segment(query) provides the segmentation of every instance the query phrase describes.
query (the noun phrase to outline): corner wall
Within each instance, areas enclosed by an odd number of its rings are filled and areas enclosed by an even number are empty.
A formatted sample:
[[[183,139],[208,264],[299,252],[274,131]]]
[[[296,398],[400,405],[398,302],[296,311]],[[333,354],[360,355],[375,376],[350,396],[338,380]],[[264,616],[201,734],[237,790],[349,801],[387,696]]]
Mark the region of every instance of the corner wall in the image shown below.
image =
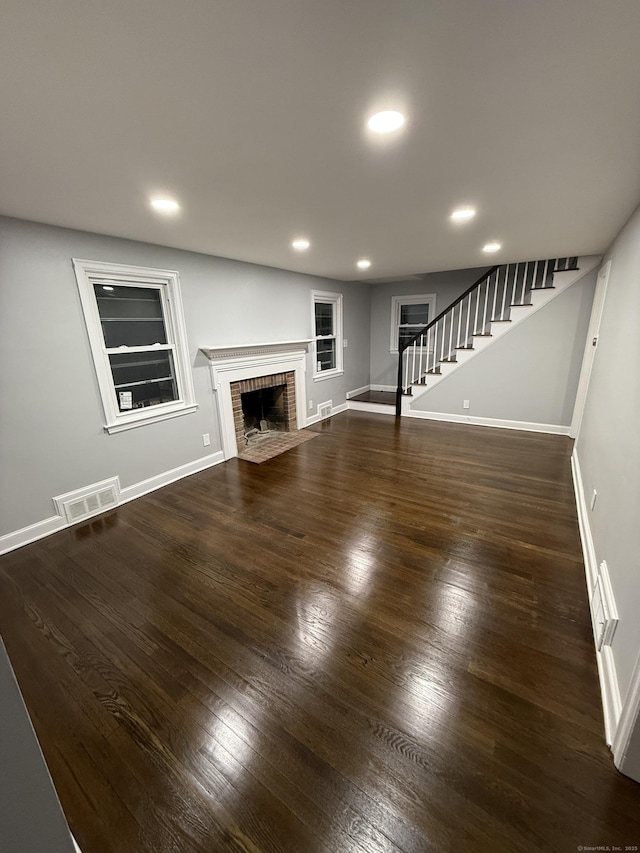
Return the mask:
[[[612,262],[598,345],[594,360],[582,423],[575,448],[582,475],[582,485],[588,507],[595,488],[598,494],[595,508],[587,510],[587,519],[593,542],[596,566],[606,559],[619,617],[619,622],[611,647],[620,696],[624,703],[640,648],[640,527],[638,520],[640,501],[640,296],[640,207],[626,225],[603,260]]]
[[[199,347],[309,339],[312,332],[311,290],[318,289],[344,293],[344,335],[349,344],[344,353],[344,376],[314,382],[310,356],[307,360],[307,408],[332,399],[334,408],[346,402],[346,392],[369,383],[369,286],[358,282],[344,283],[190,252],[0,217],[0,470],[3,476],[0,497],[0,537],[54,516],[52,497],[118,475],[124,489],[130,489],[176,469],[196,470],[217,460],[221,449],[216,402],[211,389],[209,365]],[[106,434],[99,392],[71,261],[73,257],[175,270],[179,271],[198,411],[111,435]],[[203,433],[210,433],[211,446],[203,447]]]

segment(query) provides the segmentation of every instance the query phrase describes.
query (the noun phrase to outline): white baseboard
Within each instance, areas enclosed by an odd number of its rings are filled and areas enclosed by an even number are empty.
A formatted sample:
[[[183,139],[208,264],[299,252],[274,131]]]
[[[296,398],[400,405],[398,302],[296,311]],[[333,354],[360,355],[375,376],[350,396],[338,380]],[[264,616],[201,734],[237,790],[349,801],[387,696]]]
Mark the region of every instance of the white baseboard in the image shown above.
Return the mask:
[[[50,535],[68,526],[66,518],[61,516],[56,515],[35,523],[19,530],[0,536],[0,554],[6,553]]]
[[[631,776],[625,768],[625,761],[630,741],[635,728],[640,722],[640,654],[639,652],[635,665],[630,684],[621,713],[611,748],[613,753],[614,763],[617,768]],[[640,781],[634,774],[635,781]]]
[[[413,410],[403,407],[403,417],[443,421],[448,422],[492,427],[497,428],[537,432],[561,435],[568,435],[570,427],[568,426],[489,418]]]
[[[606,743],[611,747],[616,737],[622,706],[615,663],[611,646],[605,644],[600,652],[595,648],[596,659],[601,689],[604,717]],[[584,560],[589,602],[590,602],[598,572],[598,568],[594,544],[589,522],[588,509],[585,499],[583,482],[577,450],[575,446],[571,458],[571,466],[576,502],[579,528]]]
[[[379,391],[390,392],[395,393],[397,389],[397,386],[393,385],[371,384],[368,390],[375,391]]]
[[[118,506],[185,477],[223,462],[224,458],[222,451],[218,452],[170,470],[161,474],[120,490],[119,504],[104,510],[109,511],[116,510]],[[64,515],[56,515],[16,531],[0,536],[0,554],[6,553],[45,537],[71,526]],[[84,520],[75,523],[83,524]]]
[[[370,385],[365,385],[355,389],[346,393],[346,398],[348,400],[353,397],[357,396],[372,389]]]
[[[120,500],[121,504],[142,496],[171,483],[190,475],[214,466],[224,461],[223,451],[219,451],[145,480],[130,486],[121,489]]]
[[[348,408],[351,410],[373,413],[391,415],[395,416],[395,407],[387,404],[365,402],[350,400],[348,402]]]

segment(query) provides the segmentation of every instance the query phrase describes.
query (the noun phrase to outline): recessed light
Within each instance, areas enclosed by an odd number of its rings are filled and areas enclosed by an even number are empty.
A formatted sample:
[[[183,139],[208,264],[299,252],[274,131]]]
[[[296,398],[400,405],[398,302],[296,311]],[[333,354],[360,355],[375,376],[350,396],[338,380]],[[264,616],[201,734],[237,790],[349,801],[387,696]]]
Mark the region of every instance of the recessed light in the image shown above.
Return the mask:
[[[299,238],[292,241],[291,245],[294,250],[299,251],[306,251],[310,246],[310,241],[305,238]]]
[[[475,209],[471,208],[461,208],[452,212],[450,217],[452,221],[459,222],[464,222],[469,220],[473,218],[476,214]]]
[[[367,123],[368,128],[373,132],[383,134],[392,132],[399,129],[405,122],[405,118],[400,112],[394,111],[383,111],[377,113],[370,117]]]
[[[151,206],[157,211],[168,214],[177,212],[180,208],[180,205],[175,200],[169,199],[162,199],[152,199],[150,202]]]
[[[356,265],[359,269],[364,270],[369,269],[371,266],[371,262],[369,259],[363,258],[358,260]]]
[[[494,253],[500,250],[502,248],[501,243],[494,241],[488,243],[483,246],[483,251],[486,253]]]

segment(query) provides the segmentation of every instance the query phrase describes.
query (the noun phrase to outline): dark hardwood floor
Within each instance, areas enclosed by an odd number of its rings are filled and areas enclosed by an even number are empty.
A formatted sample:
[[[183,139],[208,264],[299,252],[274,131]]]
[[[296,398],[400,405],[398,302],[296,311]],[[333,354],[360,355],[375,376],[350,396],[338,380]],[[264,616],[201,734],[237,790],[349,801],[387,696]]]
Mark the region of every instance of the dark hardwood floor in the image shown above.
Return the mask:
[[[560,437],[347,412],[313,427],[320,437],[260,466],[235,460],[178,482],[97,519],[6,555],[0,561],[0,627],[72,830],[84,853],[154,853],[406,851],[521,853],[640,843],[640,787],[616,771],[606,747],[569,463],[571,441]]]

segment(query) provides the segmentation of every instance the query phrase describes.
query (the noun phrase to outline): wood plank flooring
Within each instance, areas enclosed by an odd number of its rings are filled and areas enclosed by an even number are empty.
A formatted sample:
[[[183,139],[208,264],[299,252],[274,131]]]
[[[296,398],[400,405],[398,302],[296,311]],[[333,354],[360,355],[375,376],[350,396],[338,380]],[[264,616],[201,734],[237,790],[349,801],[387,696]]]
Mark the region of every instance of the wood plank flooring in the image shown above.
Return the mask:
[[[569,463],[571,441],[560,437],[347,412],[312,427],[320,436],[260,466],[234,460],[171,485],[87,523],[0,558],[0,627],[72,830],[84,853],[215,853],[416,852],[566,853],[585,846],[640,843],[640,787],[616,771],[606,747]]]

